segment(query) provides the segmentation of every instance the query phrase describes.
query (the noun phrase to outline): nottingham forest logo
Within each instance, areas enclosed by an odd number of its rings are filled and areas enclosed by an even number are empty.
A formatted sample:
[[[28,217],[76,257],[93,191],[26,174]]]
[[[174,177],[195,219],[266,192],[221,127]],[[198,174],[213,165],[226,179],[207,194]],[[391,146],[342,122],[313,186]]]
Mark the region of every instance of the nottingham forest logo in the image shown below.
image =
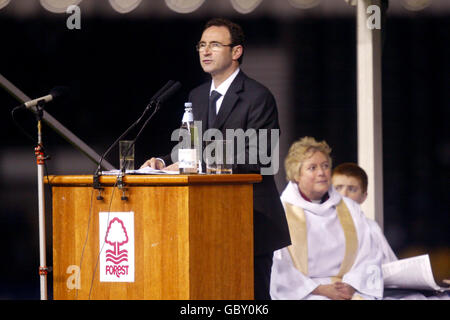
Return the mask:
[[[134,282],[134,212],[99,212],[100,256],[100,281],[105,282]]]
[[[105,238],[105,242],[114,248],[106,250],[106,261],[112,262],[113,264],[117,265],[124,261],[128,261],[128,251],[125,249],[120,251],[120,246],[124,245],[129,241],[126,228],[125,227],[123,221],[115,217],[109,224],[106,234]]]

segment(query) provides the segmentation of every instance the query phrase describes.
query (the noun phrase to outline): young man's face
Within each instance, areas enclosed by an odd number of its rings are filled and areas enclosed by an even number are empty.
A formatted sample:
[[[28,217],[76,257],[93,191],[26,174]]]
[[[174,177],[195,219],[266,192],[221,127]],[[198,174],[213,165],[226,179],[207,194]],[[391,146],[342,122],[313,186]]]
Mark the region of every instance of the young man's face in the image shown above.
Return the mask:
[[[341,195],[349,198],[361,204],[364,202],[367,196],[367,192],[363,193],[362,190],[360,181],[355,177],[337,174],[332,175],[332,183],[335,188]]]

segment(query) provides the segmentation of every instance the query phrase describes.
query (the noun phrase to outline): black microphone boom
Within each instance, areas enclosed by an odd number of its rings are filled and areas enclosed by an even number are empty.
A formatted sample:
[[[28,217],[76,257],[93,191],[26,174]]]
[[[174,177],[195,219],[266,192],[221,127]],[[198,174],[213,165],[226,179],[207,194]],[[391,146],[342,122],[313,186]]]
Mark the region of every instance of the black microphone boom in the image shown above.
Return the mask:
[[[169,80],[160,90],[156,92],[152,98],[150,99],[150,103],[154,102],[167,90],[176,82],[173,80]]]
[[[181,83],[177,81],[165,92],[157,99],[157,103],[155,108],[151,115],[149,117],[144,123],[136,136],[133,141],[128,148],[125,154],[128,155],[129,152],[134,145],[148,123],[159,109],[162,103],[169,99],[173,94],[181,88]],[[125,171],[126,163],[127,161],[125,156],[125,162],[122,169],[122,173],[126,172]]]
[[[136,124],[141,121],[144,116],[151,107],[157,103],[157,99],[169,89],[171,88],[171,86],[176,82],[173,80],[169,80],[161,89],[156,92],[150,100],[141,116],[136,122]]]
[[[177,83],[181,86],[179,83],[172,80],[169,80],[161,89],[157,91],[151,99],[149,103],[140,117],[116,139],[101,157],[98,166],[94,175],[94,179],[98,177],[101,166],[102,161],[124,136],[139,123],[153,104],[157,102],[158,109],[160,104],[159,99],[162,97],[166,96],[166,92],[172,92],[172,88],[174,87],[174,83],[177,84]],[[156,107],[150,118],[152,117],[157,110]],[[146,123],[149,121],[147,119]]]
[[[160,104],[164,103],[167,100],[177,91],[181,88],[181,83],[177,81],[165,92],[157,99]]]

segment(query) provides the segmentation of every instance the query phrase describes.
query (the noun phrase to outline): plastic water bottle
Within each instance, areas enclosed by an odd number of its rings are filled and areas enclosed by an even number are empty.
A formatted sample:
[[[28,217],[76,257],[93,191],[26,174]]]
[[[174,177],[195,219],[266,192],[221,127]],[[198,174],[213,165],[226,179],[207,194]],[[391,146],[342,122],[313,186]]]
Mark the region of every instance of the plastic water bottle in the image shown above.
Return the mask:
[[[198,174],[200,166],[199,152],[200,148],[199,149],[200,143],[198,133],[198,129],[194,122],[194,117],[192,111],[192,102],[186,102],[184,106],[185,106],[185,111],[182,120],[180,131],[180,135],[179,142],[181,143],[178,151],[179,171],[180,174]]]

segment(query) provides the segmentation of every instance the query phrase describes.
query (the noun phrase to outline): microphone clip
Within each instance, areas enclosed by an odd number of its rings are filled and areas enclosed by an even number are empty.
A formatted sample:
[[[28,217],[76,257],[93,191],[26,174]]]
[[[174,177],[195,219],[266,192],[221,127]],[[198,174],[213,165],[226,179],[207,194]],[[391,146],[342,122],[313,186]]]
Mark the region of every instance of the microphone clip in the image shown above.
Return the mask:
[[[43,118],[44,107],[46,103],[45,99],[42,99],[38,101],[35,107],[35,113],[36,119],[37,121],[41,121]],[[24,106],[26,109],[25,103]]]
[[[101,174],[98,169],[96,171],[93,177],[93,188],[97,190],[98,190],[97,200],[102,200],[104,199],[101,193],[104,189],[101,185],[100,181],[99,180],[99,176],[100,178]]]
[[[121,170],[120,174],[117,177],[117,186],[122,192],[121,200],[126,201],[128,201],[128,196],[126,196],[126,194],[127,188],[125,188],[125,184],[123,180],[124,175],[125,175],[123,171]]]

